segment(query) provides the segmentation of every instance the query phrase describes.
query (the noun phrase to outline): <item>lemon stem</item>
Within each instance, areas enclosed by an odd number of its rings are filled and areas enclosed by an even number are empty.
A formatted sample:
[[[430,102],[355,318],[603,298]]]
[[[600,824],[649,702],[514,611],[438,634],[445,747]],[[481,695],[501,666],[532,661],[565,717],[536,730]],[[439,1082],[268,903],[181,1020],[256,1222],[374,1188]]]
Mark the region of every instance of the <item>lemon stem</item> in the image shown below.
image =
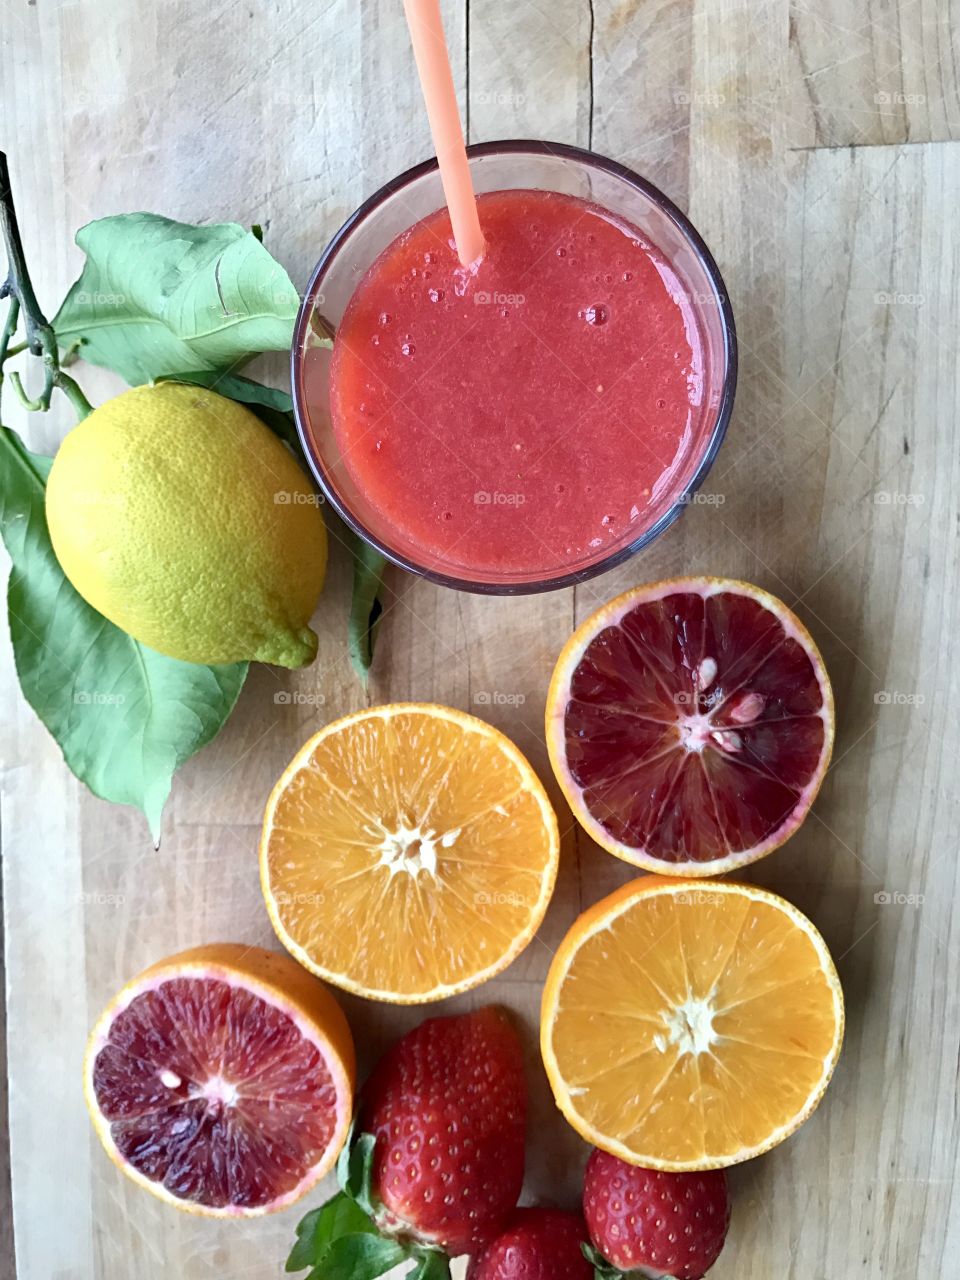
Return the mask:
[[[75,411],[78,422],[83,420],[93,411],[93,407],[87,399],[80,386],[75,379],[58,369],[55,379],[55,384],[67,397]]]
[[[9,344],[17,329],[19,320],[20,308],[19,300],[15,297],[11,297],[7,316],[0,340],[0,378],[2,378],[2,367],[7,357],[17,354],[19,350],[25,349],[25,344],[20,344],[12,349]]]
[[[0,225],[8,263],[8,275],[0,287],[0,299],[10,298],[10,305],[0,340],[0,387],[2,387],[2,365],[8,356],[25,349],[41,359],[44,367],[44,386],[39,396],[32,399],[25,393],[19,373],[10,374],[10,382],[22,405],[30,411],[47,411],[54,387],[60,388],[67,396],[80,420],[91,412],[92,408],[76,381],[61,371],[56,334],[40,307],[29,275],[12,194],[7,155],[0,150]],[[10,341],[17,329],[22,312],[26,341],[11,350]]]

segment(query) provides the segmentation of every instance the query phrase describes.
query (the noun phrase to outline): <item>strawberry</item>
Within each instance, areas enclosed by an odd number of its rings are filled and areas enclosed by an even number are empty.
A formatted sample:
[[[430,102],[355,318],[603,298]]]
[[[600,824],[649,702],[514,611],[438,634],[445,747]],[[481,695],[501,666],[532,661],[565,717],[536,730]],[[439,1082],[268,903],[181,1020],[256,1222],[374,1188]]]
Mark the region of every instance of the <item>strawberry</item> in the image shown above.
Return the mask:
[[[663,1172],[634,1167],[605,1152],[594,1149],[586,1167],[583,1203],[584,1215],[596,1254],[587,1250],[600,1278],[611,1280],[625,1272],[652,1277],[673,1277],[677,1280],[701,1280],[722,1251],[729,1223],[730,1213],[726,1177],[722,1170],[690,1173]]]
[[[516,1211],[507,1228],[471,1261],[466,1280],[593,1280],[594,1270],[584,1257],[582,1248],[588,1238],[585,1223],[579,1214],[544,1208],[524,1208]]]
[[[527,1099],[520,1042],[506,1017],[491,1006],[465,1015],[428,1019],[395,1043],[380,1060],[362,1091],[355,1131],[337,1165],[342,1193],[303,1220],[286,1268],[296,1270],[311,1266],[331,1280],[371,1280],[401,1262],[416,1258],[417,1265],[404,1280],[445,1280],[449,1276],[448,1257],[480,1249],[499,1230],[516,1205],[523,1181]]]

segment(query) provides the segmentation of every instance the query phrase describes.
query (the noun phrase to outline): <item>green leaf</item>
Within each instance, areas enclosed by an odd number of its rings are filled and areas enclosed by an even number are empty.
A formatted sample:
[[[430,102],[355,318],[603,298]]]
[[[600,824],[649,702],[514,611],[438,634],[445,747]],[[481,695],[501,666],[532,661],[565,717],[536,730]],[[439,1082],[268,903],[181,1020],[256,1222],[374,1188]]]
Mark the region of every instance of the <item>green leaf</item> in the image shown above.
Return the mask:
[[[172,375],[161,380],[203,386],[224,396],[247,405],[275,434],[291,447],[309,474],[309,469],[303,457],[300,442],[293,415],[291,396],[287,392],[264,385],[238,374],[214,371],[194,371]]]
[[[338,1161],[337,1168],[338,1180],[343,1191],[372,1219],[376,1218],[377,1206],[373,1185],[373,1168],[376,1140],[372,1134],[366,1133],[355,1134],[352,1127]]]
[[[345,1193],[339,1193],[320,1208],[313,1210],[304,1217],[296,1228],[297,1239],[286,1262],[286,1271],[291,1272],[318,1265],[333,1241],[347,1235],[358,1234],[377,1234],[377,1229],[371,1218]]]
[[[332,1243],[320,1263],[311,1271],[307,1280],[374,1280],[408,1258],[410,1254],[405,1246],[396,1241],[367,1234],[357,1234],[343,1237]]]
[[[595,1280],[644,1280],[646,1273],[635,1270],[623,1272],[608,1261],[591,1243],[581,1243],[581,1251],[586,1260],[594,1267],[594,1274]],[[664,1274],[660,1280],[675,1280],[671,1276]]]
[[[584,1257],[594,1268],[594,1274],[595,1280],[615,1280],[623,1274],[611,1265],[597,1249],[591,1244],[581,1242],[581,1251]]]
[[[417,1249],[418,1264],[403,1280],[451,1280],[449,1257],[439,1249]]]
[[[296,1226],[296,1240],[286,1261],[285,1268],[286,1272],[294,1272],[308,1268],[316,1263],[319,1246],[317,1239],[320,1221],[324,1213],[332,1201],[323,1206],[309,1211]]]
[[[64,576],[49,539],[44,510],[45,483],[52,460],[29,453],[13,431],[0,427],[0,532],[14,565],[8,584],[9,622],[17,673],[25,697],[59,745],[72,772],[102,799],[136,806],[145,814],[155,841],[159,839],[161,817],[175,770],[216,735],[234,707],[246,676],[247,663],[218,666],[195,665],[168,658],[142,646],[87,605]]]
[[[372,661],[378,620],[383,611],[380,593],[384,573],[388,562],[380,553],[361,539],[353,537],[353,561],[354,565],[352,602],[348,633],[349,649],[352,664],[363,682],[367,681]]]
[[[284,269],[272,258],[253,232],[233,223],[195,226],[144,212],[101,218],[82,227],[75,238],[88,259],[52,323],[63,347],[80,340],[83,358],[114,370],[133,386],[185,370],[214,370],[232,368],[258,352],[289,349],[300,298]]]

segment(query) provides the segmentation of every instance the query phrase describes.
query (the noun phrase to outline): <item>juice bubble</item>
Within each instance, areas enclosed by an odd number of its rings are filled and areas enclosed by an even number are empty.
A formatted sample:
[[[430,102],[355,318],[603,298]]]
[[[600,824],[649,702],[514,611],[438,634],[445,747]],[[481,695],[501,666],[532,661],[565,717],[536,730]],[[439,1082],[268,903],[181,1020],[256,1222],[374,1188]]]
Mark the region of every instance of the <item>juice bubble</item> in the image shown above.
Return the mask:
[[[439,303],[444,298],[444,291],[434,288],[430,288],[428,291],[429,300],[433,303]]]
[[[592,326],[601,326],[605,324],[609,317],[608,309],[602,304],[593,304],[581,310],[579,316]]]
[[[415,347],[413,343],[405,340],[402,344],[400,349],[402,354],[409,357],[415,354]]]
[[[382,327],[388,325],[391,321],[392,318],[386,311],[379,313],[378,322]]]

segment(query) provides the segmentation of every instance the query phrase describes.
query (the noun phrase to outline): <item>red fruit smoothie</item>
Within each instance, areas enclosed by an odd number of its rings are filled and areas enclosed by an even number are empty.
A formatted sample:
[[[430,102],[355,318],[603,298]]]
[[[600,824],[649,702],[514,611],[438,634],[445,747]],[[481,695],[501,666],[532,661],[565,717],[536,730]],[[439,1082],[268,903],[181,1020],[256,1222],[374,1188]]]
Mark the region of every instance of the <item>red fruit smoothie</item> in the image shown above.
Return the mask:
[[[479,196],[479,213],[487,248],[478,267],[465,271],[458,263],[445,208],[404,231],[375,261],[352,296],[337,332],[330,371],[332,426],[346,469],[382,521],[381,535],[415,550],[420,564],[473,576],[553,575],[588,565],[637,537],[674,503],[695,471],[705,445],[703,344],[694,309],[670,265],[638,231],[599,206],[569,195],[531,190],[508,190]]]

